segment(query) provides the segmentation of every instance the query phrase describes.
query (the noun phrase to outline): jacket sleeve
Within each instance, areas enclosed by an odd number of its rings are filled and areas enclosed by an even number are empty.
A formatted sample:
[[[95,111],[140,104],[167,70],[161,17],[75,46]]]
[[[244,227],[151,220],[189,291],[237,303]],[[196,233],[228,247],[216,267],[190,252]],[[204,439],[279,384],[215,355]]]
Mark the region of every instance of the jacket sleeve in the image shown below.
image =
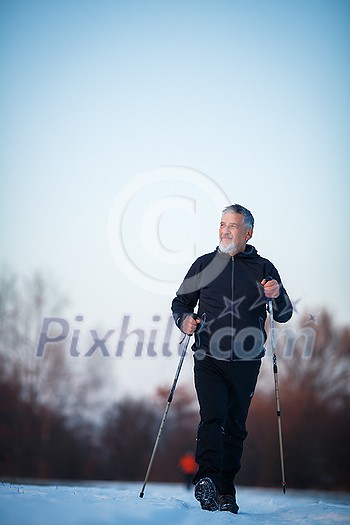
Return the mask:
[[[174,320],[179,329],[181,329],[182,320],[188,315],[192,315],[199,299],[200,293],[198,276],[200,271],[198,260],[193,263],[193,264],[187,273],[180,287],[176,293],[176,297],[173,299],[171,308]]]
[[[272,263],[269,261],[267,261],[266,276],[270,276],[278,282],[280,286],[280,294],[277,298],[273,300],[273,310],[274,318],[277,322],[284,323],[288,321],[292,317],[293,311],[293,307],[289,297],[284,287],[279,274],[277,270]]]

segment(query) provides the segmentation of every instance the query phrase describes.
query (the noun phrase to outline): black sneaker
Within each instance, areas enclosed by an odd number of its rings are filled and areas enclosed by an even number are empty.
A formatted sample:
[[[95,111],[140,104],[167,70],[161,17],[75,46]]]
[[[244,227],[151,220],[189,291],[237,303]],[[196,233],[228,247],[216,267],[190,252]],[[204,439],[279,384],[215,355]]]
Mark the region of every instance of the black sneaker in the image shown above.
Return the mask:
[[[236,499],[234,495],[221,495],[221,493],[218,497],[219,510],[222,511],[228,511],[233,513],[236,514],[238,513],[239,507],[236,502]]]
[[[199,480],[195,486],[194,493],[195,498],[199,501],[203,510],[214,511],[219,509],[218,499],[218,495],[216,487],[212,480],[208,476]]]

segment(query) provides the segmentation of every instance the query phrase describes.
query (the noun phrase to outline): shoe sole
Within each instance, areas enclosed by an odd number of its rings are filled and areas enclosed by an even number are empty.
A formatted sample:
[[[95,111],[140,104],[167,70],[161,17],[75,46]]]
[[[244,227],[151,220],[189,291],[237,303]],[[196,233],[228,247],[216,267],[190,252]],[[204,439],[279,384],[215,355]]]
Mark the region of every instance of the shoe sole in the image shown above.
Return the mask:
[[[214,484],[210,478],[204,478],[196,484],[194,494],[195,498],[199,501],[203,510],[214,511],[218,510],[219,506],[217,500],[217,492],[216,488]]]

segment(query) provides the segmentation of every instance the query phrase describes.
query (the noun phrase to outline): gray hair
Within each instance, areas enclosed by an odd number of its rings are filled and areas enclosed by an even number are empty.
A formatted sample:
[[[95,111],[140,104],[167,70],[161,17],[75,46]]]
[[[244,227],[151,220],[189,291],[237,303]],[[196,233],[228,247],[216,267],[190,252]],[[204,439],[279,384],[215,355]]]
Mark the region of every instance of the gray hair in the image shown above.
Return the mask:
[[[243,220],[244,225],[247,230],[250,228],[253,229],[254,227],[254,218],[251,212],[246,208],[238,204],[233,204],[228,206],[223,209],[222,214],[223,215],[226,213],[236,213],[241,214],[244,218],[244,222]]]

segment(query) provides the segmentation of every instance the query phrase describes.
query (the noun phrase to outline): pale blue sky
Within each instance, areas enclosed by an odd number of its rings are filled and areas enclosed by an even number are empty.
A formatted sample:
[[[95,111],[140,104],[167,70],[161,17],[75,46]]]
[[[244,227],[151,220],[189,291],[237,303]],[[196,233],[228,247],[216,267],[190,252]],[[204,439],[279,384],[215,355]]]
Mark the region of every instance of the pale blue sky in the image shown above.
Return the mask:
[[[220,212],[227,202],[210,201],[211,187],[179,169],[179,180],[147,186],[133,199],[123,227],[133,257],[156,277],[172,275],[173,291],[161,292],[156,283],[154,293],[138,284],[115,260],[108,238],[108,221],[116,198],[131,181],[147,180],[161,166],[184,166],[204,174],[232,201],[249,207],[257,220],[253,243],[261,254],[274,261],[300,311],[317,312],[326,307],[340,325],[349,322],[349,175],[349,2],[336,0],[280,1],[29,1],[0,1],[1,81],[0,85],[1,121],[1,262],[20,274],[29,274],[35,270],[50,270],[72,301],[68,315],[84,314],[87,328],[119,328],[123,314],[132,314],[135,324],[149,330],[155,313],[167,317],[176,285],[191,263],[194,242],[199,255],[216,247]],[[148,203],[172,199],[160,222],[159,234],[163,252],[186,250],[188,257],[175,264],[157,260],[141,243],[147,239],[147,230],[139,237]],[[149,243],[154,243],[155,233],[149,230]]]

